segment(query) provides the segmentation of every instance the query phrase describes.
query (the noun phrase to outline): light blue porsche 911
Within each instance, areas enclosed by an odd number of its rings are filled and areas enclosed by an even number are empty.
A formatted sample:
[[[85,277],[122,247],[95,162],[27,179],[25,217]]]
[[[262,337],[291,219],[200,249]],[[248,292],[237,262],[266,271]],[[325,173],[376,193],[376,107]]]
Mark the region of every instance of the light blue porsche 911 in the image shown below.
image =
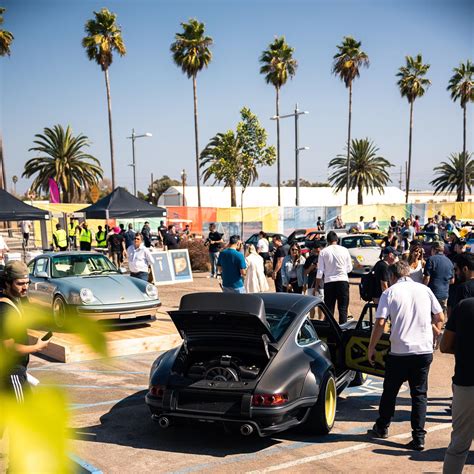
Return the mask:
[[[113,324],[126,325],[152,321],[156,319],[157,308],[161,305],[156,287],[144,281],[124,274],[105,256],[96,252],[77,252],[44,253],[28,263],[31,282],[28,295],[30,302],[52,310],[55,326],[62,327],[66,318],[72,315],[85,316]]]

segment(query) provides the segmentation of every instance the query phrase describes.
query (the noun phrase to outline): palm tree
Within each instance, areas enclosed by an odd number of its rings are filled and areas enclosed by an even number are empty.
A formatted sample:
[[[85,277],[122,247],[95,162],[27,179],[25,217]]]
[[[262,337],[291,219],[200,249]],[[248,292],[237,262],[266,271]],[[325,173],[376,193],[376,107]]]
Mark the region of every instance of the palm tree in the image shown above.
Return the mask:
[[[111,164],[112,186],[115,190],[115,169],[114,152],[112,128],[112,112],[110,87],[108,70],[113,60],[113,53],[116,52],[121,56],[126,55],[126,50],[121,33],[121,27],[116,24],[116,20],[117,16],[106,8],[102,8],[100,12],[94,12],[95,19],[88,20],[85,25],[85,31],[87,35],[82,41],[82,46],[86,49],[86,53],[90,61],[96,61],[104,73],[105,79],[107,98]]]
[[[62,202],[72,202],[75,190],[85,189],[97,184],[104,175],[99,160],[89,154],[84,153],[83,148],[90,146],[87,137],[81,134],[73,136],[71,129],[68,125],[65,131],[61,125],[56,125],[52,128],[44,128],[44,134],[37,134],[34,143],[38,145],[28,150],[38,152],[42,155],[27,161],[22,176],[28,178],[37,174],[32,184],[30,190],[37,193],[42,191],[49,192],[49,178],[54,179],[62,192]]]
[[[242,168],[242,146],[238,137],[231,129],[224,133],[219,133],[214,136],[202,152],[200,156],[201,163],[199,167],[203,169],[203,180],[205,184],[210,178],[215,178],[213,184],[220,183],[224,183],[224,187],[229,187],[231,192],[231,207],[236,207],[236,187],[240,171]]]
[[[281,188],[280,160],[280,133],[279,112],[280,90],[283,85],[296,74],[297,62],[293,57],[294,49],[287,44],[284,36],[275,38],[273,42],[269,44],[268,49],[262,52],[260,59],[261,66],[260,73],[265,75],[265,80],[267,84],[271,84],[275,87],[276,95],[276,114],[277,136],[277,176],[278,198],[278,206],[281,206],[280,186]]]
[[[343,38],[342,44],[337,45],[338,52],[333,57],[333,63],[332,72],[341,79],[349,90],[348,134],[347,140],[346,173],[346,206],[349,202],[349,196],[350,164],[349,154],[351,139],[352,103],[352,86],[354,79],[360,76],[360,67],[369,67],[369,59],[367,54],[361,50],[361,42],[356,41],[353,37],[348,36]]]
[[[474,75],[474,64],[467,60],[466,63],[461,63],[459,67],[453,69],[454,74],[451,78],[448,85],[447,90],[451,92],[451,97],[455,103],[459,98],[463,113],[463,157],[467,157],[466,142],[467,109],[467,104],[474,101],[474,83],[473,79]],[[462,201],[465,201],[466,175],[466,163],[463,167]]]
[[[198,207],[201,207],[199,163],[198,119],[197,98],[197,75],[203,68],[208,66],[212,59],[212,54],[209,48],[213,43],[212,38],[204,35],[205,25],[195,19],[190,19],[188,23],[182,22],[183,32],[175,34],[175,42],[171,44],[170,50],[173,54],[173,59],[176,65],[181,68],[182,72],[186,74],[188,78],[192,78],[193,88],[194,110],[195,148],[196,173],[197,179],[198,203]]]
[[[466,156],[462,153],[452,153],[449,158],[449,162],[443,162],[438,166],[433,169],[438,176],[429,183],[435,187],[434,193],[437,194],[443,192],[451,192],[456,191],[457,195],[456,201],[460,202],[465,200],[465,185],[470,193],[474,183],[474,160],[472,160],[472,154]]]
[[[390,180],[388,169],[393,166],[388,160],[378,155],[378,148],[367,138],[363,139],[353,139],[351,143],[350,154],[350,166],[349,189],[358,189],[358,205],[363,204],[363,194],[369,192],[373,193],[374,188],[383,194],[384,188]],[[329,167],[334,169],[333,173],[329,176],[328,180],[338,193],[347,186],[347,155],[339,155],[330,161]]]
[[[415,59],[411,56],[406,56],[406,65],[399,68],[399,71],[396,76],[400,78],[397,83],[402,97],[406,97],[410,105],[409,145],[407,172],[406,175],[406,194],[405,199],[407,204],[408,201],[411,171],[412,147],[413,115],[413,107],[416,99],[423,96],[431,81],[424,77],[431,66],[423,63],[422,55],[418,54]]]
[[[0,56],[10,55],[10,48],[13,41],[14,37],[12,33],[6,30],[0,29]],[[6,189],[7,185],[6,176],[3,153],[3,145],[2,136],[0,133],[0,189]],[[0,25],[2,25],[4,20],[3,17],[3,13],[7,10],[0,7]]]

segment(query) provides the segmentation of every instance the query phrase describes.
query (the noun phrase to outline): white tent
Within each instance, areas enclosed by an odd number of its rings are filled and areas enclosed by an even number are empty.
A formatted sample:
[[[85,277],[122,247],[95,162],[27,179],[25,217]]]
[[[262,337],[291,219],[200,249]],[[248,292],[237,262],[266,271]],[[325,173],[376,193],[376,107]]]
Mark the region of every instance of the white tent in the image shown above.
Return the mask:
[[[327,206],[339,206],[345,204],[345,191],[334,193],[331,187],[300,187],[299,200],[300,206],[306,207]],[[181,206],[198,207],[197,186],[185,186],[184,203],[183,202],[183,186],[172,186],[161,195],[158,201],[158,206]],[[245,192],[243,198],[245,207],[277,206],[277,187],[248,187]],[[201,186],[201,206],[206,207],[231,207],[230,189],[219,186]],[[401,189],[389,185],[381,195],[376,191],[372,194],[364,194],[364,204],[400,204],[405,202],[405,194]],[[296,191],[295,187],[281,187],[281,205],[287,207],[295,206],[295,199]],[[349,204],[357,204],[357,191],[350,191],[349,196]],[[241,188],[237,186],[236,193],[237,206],[240,206]]]

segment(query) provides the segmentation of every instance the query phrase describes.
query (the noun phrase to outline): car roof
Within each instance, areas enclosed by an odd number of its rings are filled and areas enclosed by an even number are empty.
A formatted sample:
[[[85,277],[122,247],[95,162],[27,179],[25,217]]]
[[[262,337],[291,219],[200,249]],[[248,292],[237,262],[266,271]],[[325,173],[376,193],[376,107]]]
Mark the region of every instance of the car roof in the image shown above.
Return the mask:
[[[308,313],[311,308],[322,302],[322,298],[291,293],[260,293],[256,294],[263,300],[266,308],[269,307],[295,312],[297,317]]]

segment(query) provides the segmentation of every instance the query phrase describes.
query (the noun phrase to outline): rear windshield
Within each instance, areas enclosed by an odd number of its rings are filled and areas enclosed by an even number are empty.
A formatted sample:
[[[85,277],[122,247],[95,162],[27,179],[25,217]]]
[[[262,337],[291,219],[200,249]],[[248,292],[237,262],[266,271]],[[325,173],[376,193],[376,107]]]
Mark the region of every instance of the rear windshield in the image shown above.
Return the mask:
[[[270,328],[270,331],[275,340],[278,342],[291,324],[295,317],[295,313],[280,309],[272,308],[266,308],[266,319]]]

